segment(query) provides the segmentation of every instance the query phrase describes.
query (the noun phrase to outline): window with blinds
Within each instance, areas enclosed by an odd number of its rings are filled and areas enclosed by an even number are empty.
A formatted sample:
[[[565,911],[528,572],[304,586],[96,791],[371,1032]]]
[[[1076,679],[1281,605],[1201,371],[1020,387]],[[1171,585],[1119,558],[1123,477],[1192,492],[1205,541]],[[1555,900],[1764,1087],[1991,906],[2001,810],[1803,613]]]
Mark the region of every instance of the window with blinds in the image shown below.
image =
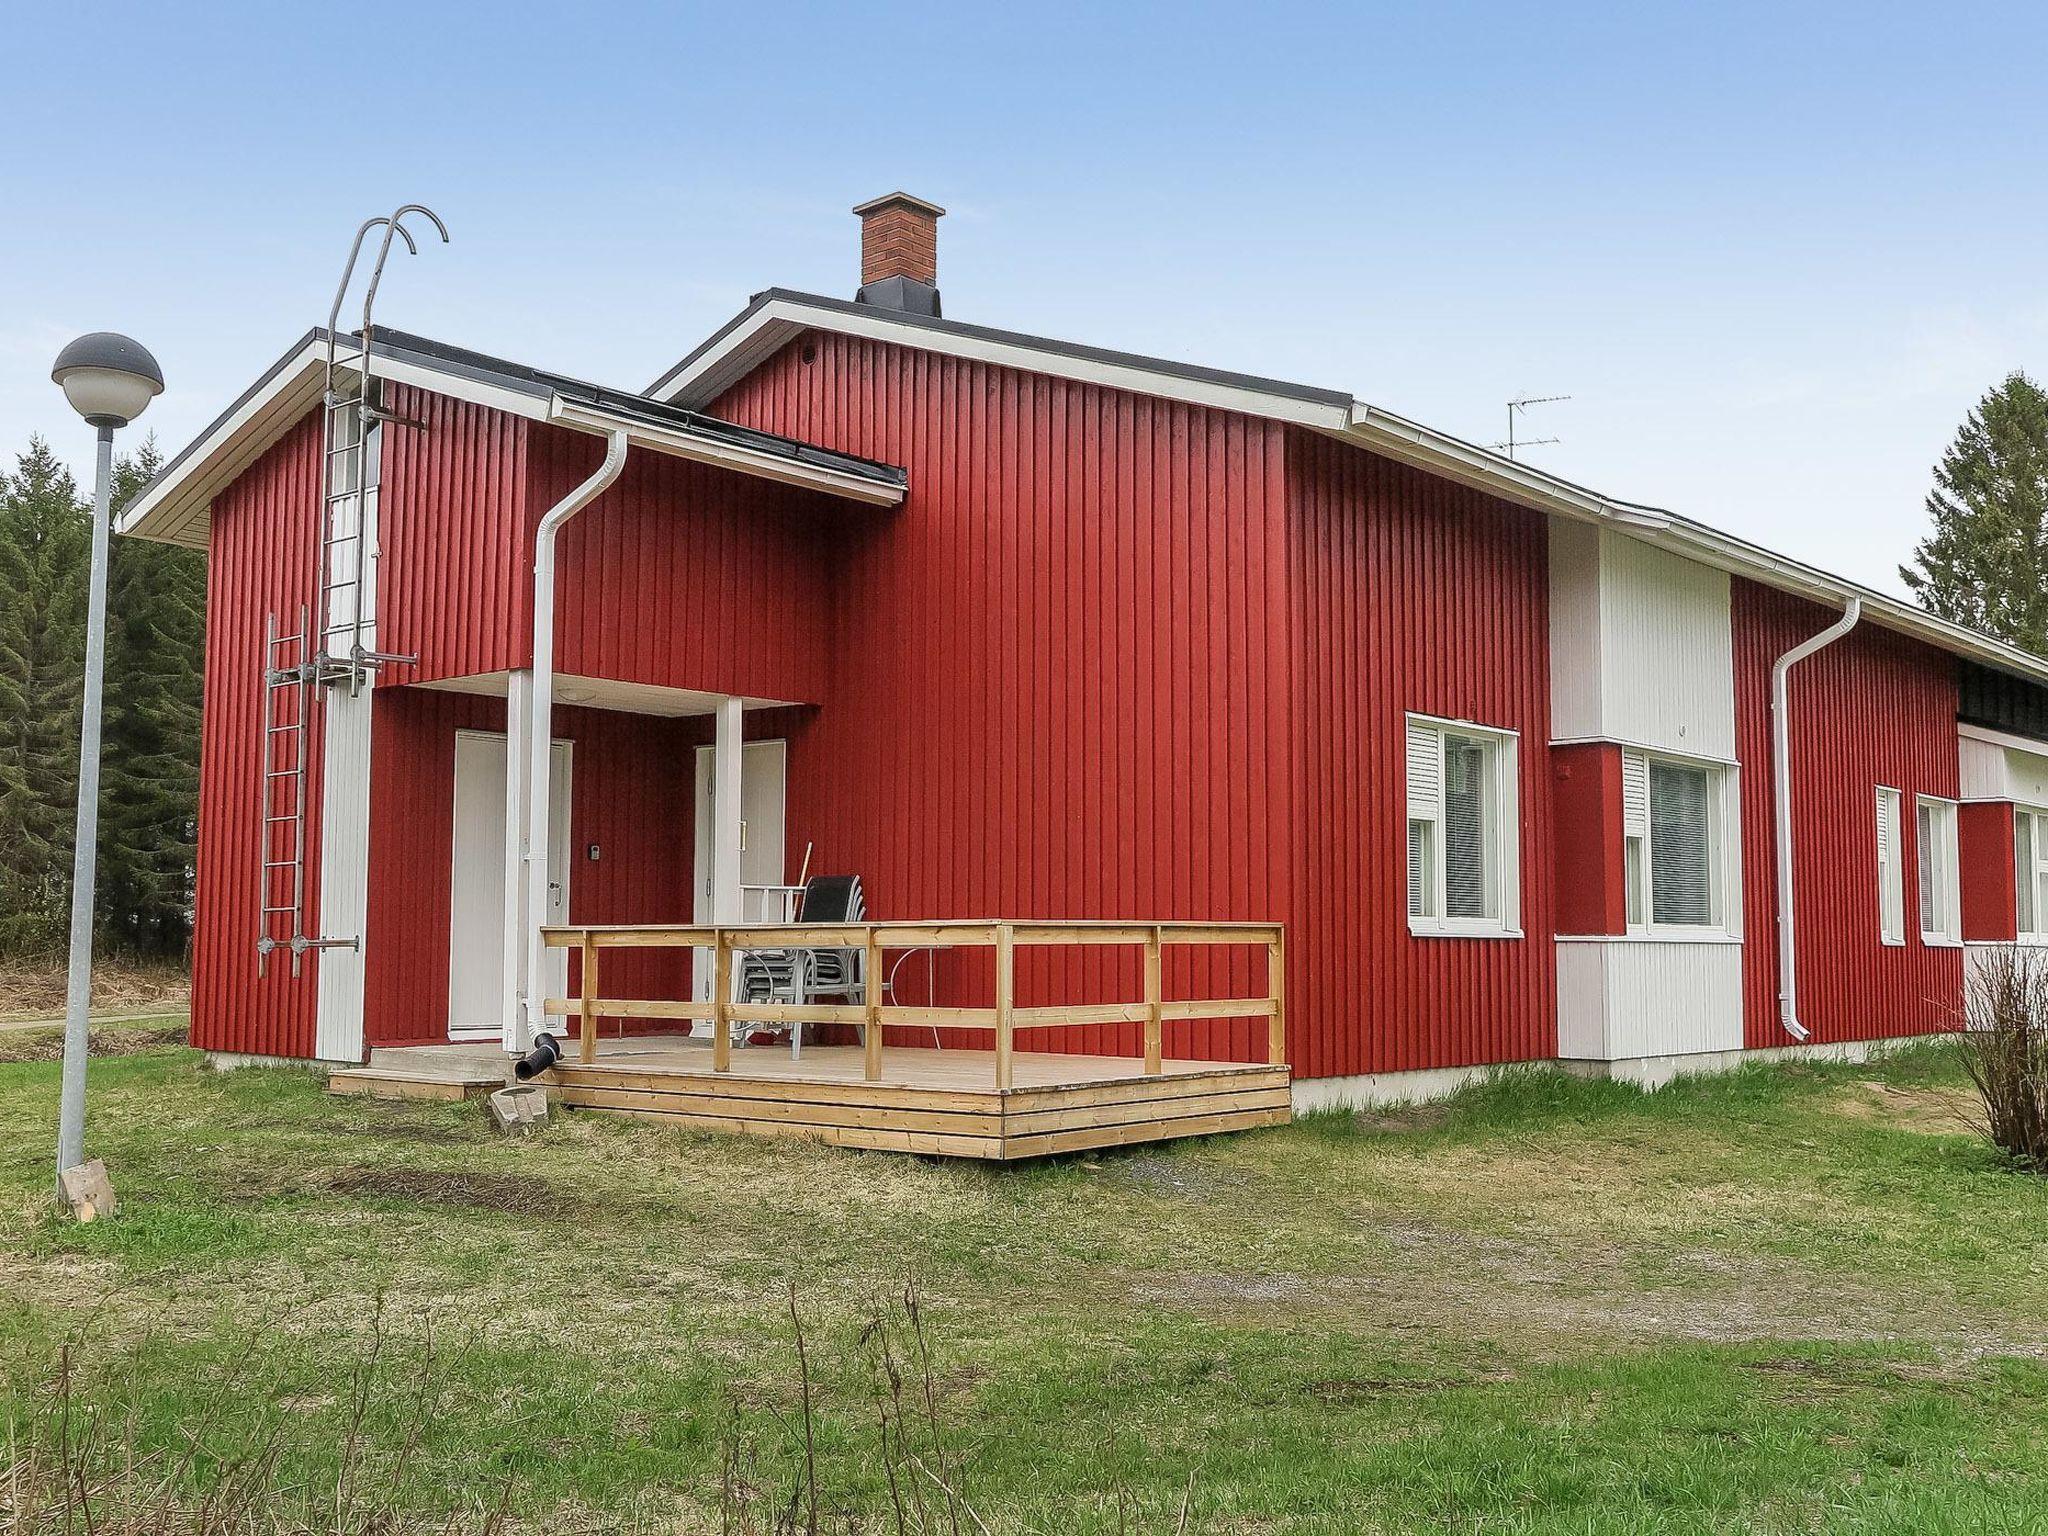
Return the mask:
[[[1520,919],[1516,881],[1516,739],[1512,733],[1412,717],[1407,722],[1406,758],[1407,820],[1407,900],[1410,928],[1417,933],[1511,933]]]
[[[1899,833],[1900,791],[1880,785],[1876,790],[1875,807],[1879,908],[1881,939],[1886,944],[1904,944],[1903,875]]]
[[[1916,801],[1916,861],[1920,930],[1923,943],[1948,945],[1960,942],[1961,932],[1958,873],[1959,864],[1956,802],[1922,796]]]
[[[1653,921],[1661,925],[1706,926],[1715,922],[1715,891],[1710,773],[1705,767],[1652,760],[1648,774],[1650,841],[1652,852],[1651,908]]]
[[[1663,758],[1638,749],[1623,749],[1621,764],[1622,827],[1626,922],[1633,933],[1663,929],[1727,928],[1727,874],[1722,831],[1730,771],[1718,765]]]
[[[2017,930],[2020,936],[2032,940],[2048,939],[2048,811],[2020,810],[2015,813],[2015,858],[2017,882]]]

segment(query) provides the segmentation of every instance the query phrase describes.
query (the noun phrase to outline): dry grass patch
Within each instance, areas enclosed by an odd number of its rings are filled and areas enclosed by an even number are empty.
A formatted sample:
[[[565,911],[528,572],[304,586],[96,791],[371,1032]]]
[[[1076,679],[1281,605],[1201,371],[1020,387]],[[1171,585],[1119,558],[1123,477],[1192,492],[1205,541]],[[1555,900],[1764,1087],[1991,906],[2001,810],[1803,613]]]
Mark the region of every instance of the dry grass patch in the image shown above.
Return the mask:
[[[158,962],[140,963],[115,958],[94,960],[91,1008],[97,1013],[177,1012],[189,1007],[190,977],[185,966]],[[65,1007],[66,973],[62,960],[29,962],[0,960],[0,1022],[61,1017]]]

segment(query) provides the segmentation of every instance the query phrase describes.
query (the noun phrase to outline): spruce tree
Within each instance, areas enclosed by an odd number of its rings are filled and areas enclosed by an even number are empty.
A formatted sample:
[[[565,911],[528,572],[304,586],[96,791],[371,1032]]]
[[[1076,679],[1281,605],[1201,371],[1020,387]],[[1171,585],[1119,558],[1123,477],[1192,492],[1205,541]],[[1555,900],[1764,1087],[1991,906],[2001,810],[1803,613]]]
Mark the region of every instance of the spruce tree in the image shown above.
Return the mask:
[[[194,860],[204,638],[205,564],[200,552],[136,539],[115,539],[111,554],[98,914],[101,933],[110,950],[142,956],[174,958],[184,955],[189,938]],[[124,506],[156,472],[162,461],[152,438],[116,469],[113,506]]]
[[[1940,616],[2042,654],[2048,654],[2048,394],[2023,373],[2014,372],[1983,396],[1934,470],[1934,487],[1926,503],[1933,530],[1915,547],[1913,564],[1899,568],[1901,576],[1923,607]]]
[[[61,944],[66,925],[82,686],[85,599],[89,553],[89,515],[71,475],[40,438],[33,438],[11,475],[0,477],[0,547],[4,547],[7,617],[0,625],[10,696],[19,697],[19,708],[0,712],[0,948],[14,954],[52,952]]]

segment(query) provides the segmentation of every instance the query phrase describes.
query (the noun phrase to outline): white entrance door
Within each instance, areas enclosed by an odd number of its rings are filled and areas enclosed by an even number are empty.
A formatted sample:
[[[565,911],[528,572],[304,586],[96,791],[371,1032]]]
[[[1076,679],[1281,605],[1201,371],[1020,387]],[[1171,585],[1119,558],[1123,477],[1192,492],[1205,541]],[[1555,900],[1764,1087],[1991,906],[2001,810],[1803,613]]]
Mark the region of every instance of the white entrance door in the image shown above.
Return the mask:
[[[497,1038],[503,1031],[506,901],[507,741],[500,733],[461,731],[456,735],[449,1008],[450,1038]],[[550,772],[549,924],[566,922],[571,868],[569,815],[572,754],[569,742],[554,742]],[[567,988],[567,951],[547,950],[546,996],[564,996]]]
[[[779,922],[783,917],[779,894],[765,888],[780,887],[787,879],[785,855],[786,742],[777,740],[745,744],[742,759],[742,826],[741,847],[742,921]],[[712,922],[712,824],[715,791],[714,748],[706,746],[697,748],[695,782],[694,922]],[[697,1001],[709,1000],[709,964],[693,965]]]

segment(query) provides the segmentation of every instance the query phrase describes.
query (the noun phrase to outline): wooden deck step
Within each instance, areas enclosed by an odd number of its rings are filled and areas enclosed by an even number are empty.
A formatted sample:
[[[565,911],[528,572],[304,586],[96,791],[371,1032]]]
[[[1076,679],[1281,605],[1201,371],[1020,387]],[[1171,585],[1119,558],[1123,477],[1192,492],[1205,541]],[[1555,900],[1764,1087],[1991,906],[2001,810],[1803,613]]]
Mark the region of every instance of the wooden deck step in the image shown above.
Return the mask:
[[[338,1070],[329,1076],[327,1087],[330,1094],[396,1099],[453,1101],[483,1097],[505,1085],[505,1076],[428,1070],[406,1070],[371,1066]]]

